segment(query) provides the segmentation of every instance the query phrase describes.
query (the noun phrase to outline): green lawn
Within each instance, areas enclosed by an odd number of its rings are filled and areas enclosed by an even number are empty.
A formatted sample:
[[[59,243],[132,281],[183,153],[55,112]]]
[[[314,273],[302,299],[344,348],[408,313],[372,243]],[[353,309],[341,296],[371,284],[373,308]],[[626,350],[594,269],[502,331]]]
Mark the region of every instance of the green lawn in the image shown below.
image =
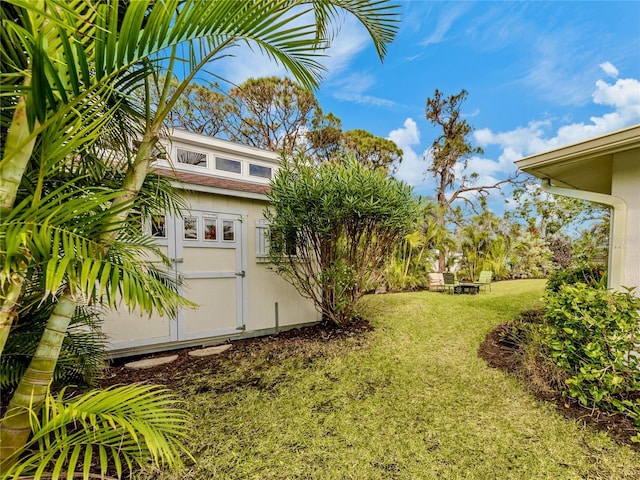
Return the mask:
[[[603,434],[594,432],[557,414],[552,406],[535,401],[516,380],[501,372],[487,367],[475,352],[486,334],[493,326],[511,319],[520,311],[535,306],[544,287],[543,281],[527,280],[493,284],[493,292],[474,296],[426,292],[372,296],[365,300],[365,315],[377,329],[363,337],[332,341],[305,341],[302,346],[267,344],[253,356],[232,355],[229,363],[214,371],[185,374],[183,392],[188,408],[195,416],[195,427],[189,445],[198,462],[178,477],[188,479],[511,479],[609,479],[640,479],[640,457],[628,448],[617,446]],[[175,474],[149,474],[149,478],[177,478]]]

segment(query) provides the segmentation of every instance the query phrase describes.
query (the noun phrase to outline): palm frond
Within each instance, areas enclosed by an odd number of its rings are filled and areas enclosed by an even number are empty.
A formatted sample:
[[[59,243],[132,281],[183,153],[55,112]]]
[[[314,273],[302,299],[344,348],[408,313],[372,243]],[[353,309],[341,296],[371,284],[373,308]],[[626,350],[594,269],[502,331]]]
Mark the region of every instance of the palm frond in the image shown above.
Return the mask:
[[[23,264],[39,266],[42,270],[44,279],[44,299],[57,293],[63,285],[69,285],[73,291],[95,301],[105,300],[111,307],[121,298],[129,308],[139,308],[143,312],[173,313],[181,306],[194,306],[178,294],[175,274],[167,268],[168,262],[150,236],[141,235],[129,236],[130,231],[122,221],[112,224],[107,223],[114,213],[114,207],[106,208],[109,202],[122,193],[105,189],[83,189],[80,194],[66,185],[46,196],[41,203],[31,207],[28,197],[12,211],[6,220],[0,223],[0,257],[4,261],[0,277],[0,286],[12,282],[13,272],[20,271]],[[113,229],[120,232],[115,241],[105,245],[99,239],[101,234]],[[131,202],[125,202],[116,207],[123,210],[131,208]]]
[[[52,479],[69,478],[77,474],[86,479],[90,477],[91,462],[95,453],[99,460],[100,475],[105,475],[111,466],[115,469],[119,479],[123,474],[123,465],[131,472],[135,466],[144,466],[149,460],[157,465],[176,469],[183,464],[181,455],[189,455],[183,443],[188,433],[191,422],[191,416],[180,407],[175,396],[169,391],[158,386],[135,384],[91,391],[69,400],[63,400],[64,391],[55,399],[51,394],[47,395],[40,417],[32,414],[32,438],[22,452],[26,452],[6,474],[6,478],[16,478],[30,474],[38,478],[49,474]]]
[[[307,0],[305,3],[312,3],[318,26],[318,34],[320,38],[331,38],[332,34],[328,29],[333,26],[339,25],[338,18],[340,11],[347,12],[357,18],[362,25],[366,28],[374,44],[378,54],[381,59],[385,57],[387,50],[387,45],[393,41],[398,30],[400,20],[399,5],[390,3],[385,0],[327,0],[323,1]]]

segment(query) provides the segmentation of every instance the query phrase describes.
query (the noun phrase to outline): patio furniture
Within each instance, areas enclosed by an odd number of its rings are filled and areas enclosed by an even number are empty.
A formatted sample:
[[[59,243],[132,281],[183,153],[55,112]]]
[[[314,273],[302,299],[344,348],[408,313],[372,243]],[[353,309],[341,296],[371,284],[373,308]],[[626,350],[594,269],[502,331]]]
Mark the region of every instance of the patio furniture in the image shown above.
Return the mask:
[[[442,273],[428,273],[428,287],[430,291],[436,291],[445,292],[445,285],[444,278]]]
[[[454,289],[458,284],[457,280],[456,279],[455,273],[451,272],[445,272],[441,275],[443,275],[445,288],[448,293],[453,293]]]
[[[480,285],[476,283],[460,283],[455,285],[453,289],[454,294],[475,294],[479,293]]]
[[[488,286],[490,292],[491,290],[491,284],[493,273],[492,271],[482,271],[480,274],[479,279],[476,283],[475,281],[474,284],[479,286],[480,287],[484,286],[486,292]]]

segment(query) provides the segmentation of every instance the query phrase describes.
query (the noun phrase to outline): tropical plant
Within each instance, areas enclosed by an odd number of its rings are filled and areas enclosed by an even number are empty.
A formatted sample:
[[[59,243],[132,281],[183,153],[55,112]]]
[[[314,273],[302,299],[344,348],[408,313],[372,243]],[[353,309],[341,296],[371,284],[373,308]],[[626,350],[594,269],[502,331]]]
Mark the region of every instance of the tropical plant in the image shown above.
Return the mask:
[[[166,116],[194,76],[210,61],[245,40],[285,66],[306,87],[316,86],[322,69],[317,56],[330,44],[331,30],[340,10],[354,15],[367,28],[381,58],[397,29],[395,8],[387,3],[332,0],[274,2],[225,0],[214,2],[179,0],[120,2],[116,0],[42,0],[34,2],[7,0],[1,4],[1,120],[0,201],[2,270],[1,274],[0,347],[1,351],[19,312],[26,283],[33,269],[39,269],[43,279],[42,298],[53,298],[55,305],[33,357],[13,396],[1,424],[1,468],[9,468],[19,457],[31,435],[30,412],[42,404],[78,299],[106,297],[110,304],[119,295],[132,307],[173,311],[182,302],[171,287],[171,280],[153,263],[141,261],[140,251],[155,251],[151,239],[133,235],[135,222],[130,215],[152,165],[157,141]],[[109,165],[118,184],[106,189],[89,158],[101,158],[101,166]],[[161,93],[155,110],[150,106],[149,93],[155,81]],[[71,174],[57,189],[48,180],[63,171]],[[185,67],[176,87],[170,88],[179,65]],[[144,93],[142,102],[131,100],[140,88]],[[156,82],[161,71],[168,82]]]
[[[95,384],[107,365],[106,339],[100,328],[100,318],[101,310],[95,306],[78,304],[65,337],[54,372],[53,381],[54,386],[74,384],[74,385],[91,386]],[[27,368],[36,349],[54,305],[50,298],[46,302],[27,305],[28,311],[20,312],[20,323],[13,328],[0,361],[0,388],[6,397],[16,387]]]
[[[29,408],[32,435],[25,449],[28,453],[20,458],[20,462],[8,462],[11,466],[2,472],[2,478],[8,479],[33,478],[77,478],[76,471],[85,477],[89,479],[91,463],[95,457],[99,474],[103,477],[112,470],[120,479],[126,473],[133,472],[135,467],[143,467],[151,458],[156,465],[175,469],[183,464],[180,454],[189,455],[181,442],[189,432],[190,415],[180,407],[175,395],[165,389],[152,385],[132,384],[93,391],[66,399],[64,390],[56,397],[47,392],[42,409]]]
[[[493,272],[494,277],[503,279],[509,277],[511,270],[510,262],[512,258],[510,239],[502,235],[498,235],[491,239],[488,245],[482,268]]]
[[[427,248],[426,239],[420,229],[409,234],[405,235],[401,242],[399,242],[390,258],[384,274],[385,283],[387,288],[391,290],[406,290],[427,286],[427,275],[431,270],[428,260],[430,256]]]
[[[582,283],[593,288],[602,288],[606,289],[607,285],[607,270],[606,266],[598,264],[585,264],[573,266],[564,270],[557,270],[550,275],[547,281],[546,290],[550,292],[559,292],[562,286],[567,285],[573,285],[578,283]]]
[[[640,442],[640,399],[638,395],[640,388],[640,357],[636,354],[640,340],[640,300],[630,292],[617,292],[594,288],[582,283],[572,285],[562,285],[557,292],[549,291],[545,297],[546,307],[545,314],[544,343],[552,360],[566,375],[566,394],[576,399],[583,405],[611,412],[622,412],[634,420],[638,433],[635,438]]]
[[[587,264],[599,262],[601,263],[607,259],[609,248],[609,222],[597,222],[589,228],[585,228],[581,229],[577,237],[574,241],[572,246],[574,261],[577,264]]]
[[[412,196],[410,187],[386,176],[383,170],[369,170],[354,159],[325,163],[316,168],[308,157],[301,157],[285,163],[271,183],[270,206],[265,213],[270,225],[271,236],[269,256],[275,271],[294,286],[302,295],[311,299],[319,312],[326,318],[338,325],[348,324],[355,314],[358,300],[363,296],[368,286],[377,285],[382,278],[387,260],[397,242],[414,228],[418,215],[418,202]]]
[[[462,256],[461,259],[461,273],[463,277],[472,280],[476,279],[479,275],[480,271],[483,270],[486,253],[490,240],[490,236],[486,233],[470,225],[463,228],[460,235]]]
[[[414,231],[404,237],[402,241],[397,244],[387,266],[385,273],[385,281],[387,289],[400,290],[423,288],[428,286],[428,274],[432,271],[436,248],[442,245],[443,236],[446,236],[448,232],[439,228],[435,220],[435,203],[429,198],[420,198],[418,224]]]
[[[545,278],[553,269],[553,264],[552,262],[553,254],[546,244],[540,237],[529,232],[525,232],[512,245],[514,258],[512,268],[512,274],[517,277],[521,276],[525,276],[529,278]]]

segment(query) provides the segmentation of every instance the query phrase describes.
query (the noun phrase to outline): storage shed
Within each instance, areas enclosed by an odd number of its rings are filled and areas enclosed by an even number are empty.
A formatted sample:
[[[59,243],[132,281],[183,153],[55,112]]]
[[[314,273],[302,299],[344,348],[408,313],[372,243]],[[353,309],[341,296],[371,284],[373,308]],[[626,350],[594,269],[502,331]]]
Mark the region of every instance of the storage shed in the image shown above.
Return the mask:
[[[106,316],[103,328],[108,337],[111,354],[116,357],[200,345],[220,344],[228,339],[270,334],[280,329],[317,322],[320,318],[311,301],[302,297],[293,287],[268,268],[268,227],[264,219],[269,182],[278,169],[279,157],[275,153],[197,134],[174,130],[170,139],[162,141],[169,158],[157,160],[158,171],[179,181],[191,208],[180,216],[167,215],[147,221],[148,230],[171,261],[177,275],[182,277],[181,294],[200,305],[197,309],[182,309],[174,319],[157,315],[147,316],[129,312],[124,306]]]

